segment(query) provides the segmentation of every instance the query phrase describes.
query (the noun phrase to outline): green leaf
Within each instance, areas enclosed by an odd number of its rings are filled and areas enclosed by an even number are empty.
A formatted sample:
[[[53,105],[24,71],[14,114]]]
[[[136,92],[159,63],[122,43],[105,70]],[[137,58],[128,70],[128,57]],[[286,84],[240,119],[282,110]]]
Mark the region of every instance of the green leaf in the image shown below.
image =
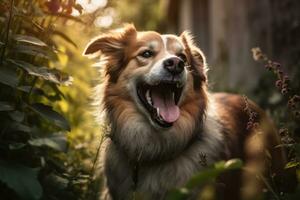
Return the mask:
[[[292,161],[288,162],[285,166],[285,169],[294,168],[298,166],[300,166],[300,165],[299,161]]]
[[[179,188],[181,189],[176,189],[170,192],[171,193],[167,196],[167,200],[183,200],[188,199],[189,191],[187,188]]]
[[[220,161],[215,163],[214,164],[214,168],[217,169],[224,170],[225,166],[226,161],[225,163],[225,161]]]
[[[17,47],[19,48],[15,48],[14,50],[15,52],[29,55],[37,57],[39,57],[50,60],[51,58],[44,50],[40,50],[40,51],[33,48]]]
[[[29,106],[33,111],[40,115],[44,118],[52,122],[59,127],[65,130],[71,131],[70,130],[70,126],[67,120],[61,115],[52,109],[52,107],[50,106],[45,105],[40,103],[36,103],[31,106]]]
[[[22,122],[24,120],[24,116],[25,116],[24,112],[19,111],[15,110],[17,111],[10,112],[9,115],[11,118],[12,119],[17,122]]]
[[[46,48],[42,46],[35,46],[27,44],[16,44],[13,48],[12,50],[15,52],[29,55],[46,59],[51,60],[58,60],[58,57],[54,51],[54,50],[47,48]]]
[[[57,191],[62,190],[60,191],[67,189],[69,182],[69,180],[60,176],[57,175],[53,173],[49,174],[45,179],[46,184],[47,182],[47,188],[50,188],[54,190],[55,191]]]
[[[294,144],[278,144],[280,145],[276,145],[275,148],[293,148],[294,146]]]
[[[213,166],[213,167],[208,168],[201,171],[190,179],[186,185],[187,188],[192,188],[198,185],[200,185],[210,180],[212,180],[214,179],[222,173],[229,170],[240,169],[243,165],[242,161],[239,159],[233,159],[226,161],[222,161],[216,162]]]
[[[1,67],[0,70],[0,83],[10,86],[14,88],[17,87],[18,83],[18,79],[17,72],[14,70],[9,69],[7,68]]]
[[[72,84],[73,78],[67,74],[56,69],[50,69],[46,67],[38,67],[26,62],[18,60],[14,60],[8,59],[8,61],[12,63],[26,71],[29,74],[33,76],[39,77],[45,80],[50,81],[57,84],[69,85]]]
[[[14,107],[8,102],[0,101],[0,111],[9,111],[14,110]]]
[[[203,184],[210,180],[214,180],[222,171],[223,170],[212,168],[210,169],[206,169],[200,172],[191,178],[186,185],[186,187],[190,189]]]
[[[14,38],[16,41],[21,42],[28,43],[33,45],[42,46],[46,46],[48,45],[44,43],[44,42],[37,38],[32,36],[20,35],[15,35]]]
[[[14,190],[22,199],[29,200],[36,200],[41,198],[43,193],[42,188],[37,178],[39,169],[36,169],[30,168],[20,164],[6,162],[4,161],[0,161],[0,181],[4,183],[10,188]]]
[[[167,199],[174,200],[172,199],[180,200],[187,199],[190,190],[198,186],[200,186],[208,182],[209,181],[214,181],[220,174],[230,170],[240,169],[243,165],[242,161],[239,159],[230,159],[232,160],[224,161],[220,161],[213,164],[213,166],[207,168],[202,170],[191,178],[184,187],[175,190],[168,194],[168,195]]]
[[[14,144],[9,144],[9,149],[12,150],[18,150],[26,146],[26,144],[22,143],[12,143]]]
[[[224,165],[225,169],[227,170],[231,170],[238,169],[242,168],[243,164],[243,162],[239,159],[230,159],[232,160],[228,160]]]
[[[67,150],[67,140],[65,136],[60,134],[59,135],[55,135],[48,137],[33,139],[29,140],[28,143],[33,146],[40,147],[45,146],[59,151],[66,152]]]
[[[23,124],[18,122],[13,122],[9,124],[9,129],[12,131],[21,131],[27,133],[31,132],[31,128],[26,125]]]

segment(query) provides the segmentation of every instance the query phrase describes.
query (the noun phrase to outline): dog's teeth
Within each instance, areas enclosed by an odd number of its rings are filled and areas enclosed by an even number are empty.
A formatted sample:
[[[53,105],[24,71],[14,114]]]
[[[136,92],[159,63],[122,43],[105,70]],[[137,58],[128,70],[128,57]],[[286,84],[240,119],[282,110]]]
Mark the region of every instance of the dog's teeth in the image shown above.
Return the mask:
[[[172,97],[174,101],[175,99],[175,94],[176,93],[172,92]]]
[[[159,116],[160,118],[159,109],[160,108],[156,108],[158,118]]]
[[[180,87],[180,83],[177,83],[176,86],[178,89]]]
[[[164,120],[159,114],[159,118],[162,122]]]
[[[150,95],[150,91],[148,90],[147,89],[146,96],[147,101],[151,106],[152,104],[152,100]]]

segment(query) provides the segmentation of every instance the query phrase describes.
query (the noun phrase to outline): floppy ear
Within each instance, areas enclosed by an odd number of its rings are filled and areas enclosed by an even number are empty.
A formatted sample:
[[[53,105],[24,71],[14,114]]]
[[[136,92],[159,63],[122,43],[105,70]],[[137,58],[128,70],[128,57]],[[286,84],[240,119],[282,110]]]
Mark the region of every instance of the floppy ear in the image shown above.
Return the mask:
[[[185,49],[188,55],[188,59],[190,62],[192,72],[194,79],[194,85],[195,89],[200,88],[202,82],[206,82],[207,78],[206,77],[207,68],[206,59],[203,53],[195,44],[193,40],[193,37],[189,32],[185,31],[180,35],[180,37],[185,47]]]
[[[110,80],[116,81],[120,72],[120,70],[123,66],[126,60],[126,56],[125,52],[127,47],[129,46],[131,41],[135,38],[137,33],[135,27],[131,24],[129,24],[120,29],[118,29],[113,31],[99,36],[90,41],[84,50],[83,55],[88,56],[94,56],[100,54],[104,56],[107,62],[106,69],[106,73],[110,75]]]
[[[100,51],[107,56],[110,56],[110,54],[123,48],[126,47],[127,43],[131,37],[137,36],[136,35],[136,30],[133,24],[128,24],[123,27],[124,28],[117,29],[109,33],[104,34],[97,37],[88,43],[84,51],[83,55],[87,55],[86,56],[94,54]]]

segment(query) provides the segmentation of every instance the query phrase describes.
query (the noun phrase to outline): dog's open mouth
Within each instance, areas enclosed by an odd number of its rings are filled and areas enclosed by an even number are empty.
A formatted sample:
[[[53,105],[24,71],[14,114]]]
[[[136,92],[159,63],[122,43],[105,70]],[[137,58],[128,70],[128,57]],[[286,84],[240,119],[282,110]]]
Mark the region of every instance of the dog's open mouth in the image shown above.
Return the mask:
[[[179,84],[175,82],[161,82],[160,84],[153,86],[143,83],[138,84],[137,89],[138,96],[144,106],[149,113],[153,121],[163,127],[171,127],[175,121],[179,118],[180,114],[180,110],[178,104],[182,93],[183,87]]]

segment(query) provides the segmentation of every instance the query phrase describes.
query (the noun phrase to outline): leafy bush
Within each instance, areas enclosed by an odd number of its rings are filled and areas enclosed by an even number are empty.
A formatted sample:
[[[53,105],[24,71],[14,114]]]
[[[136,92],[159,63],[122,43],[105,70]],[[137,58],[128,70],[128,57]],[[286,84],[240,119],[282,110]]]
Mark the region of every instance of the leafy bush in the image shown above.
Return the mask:
[[[20,0],[1,0],[0,5],[0,110],[0,147],[1,151],[0,164],[0,188],[1,198],[9,199],[78,199],[83,196],[81,185],[87,183],[89,176],[81,173],[75,172],[73,163],[68,163],[67,154],[68,146],[66,133],[71,130],[69,123],[60,112],[58,102],[66,98],[62,91],[61,86],[71,86],[73,78],[59,68],[62,64],[60,58],[64,53],[54,37],[59,37],[74,47],[78,46],[66,34],[55,27],[55,23],[59,21],[65,23],[70,20],[81,24],[81,20],[70,15],[73,8],[81,12],[81,7],[73,1],[63,1],[53,0],[49,1],[39,0],[30,1]]]

